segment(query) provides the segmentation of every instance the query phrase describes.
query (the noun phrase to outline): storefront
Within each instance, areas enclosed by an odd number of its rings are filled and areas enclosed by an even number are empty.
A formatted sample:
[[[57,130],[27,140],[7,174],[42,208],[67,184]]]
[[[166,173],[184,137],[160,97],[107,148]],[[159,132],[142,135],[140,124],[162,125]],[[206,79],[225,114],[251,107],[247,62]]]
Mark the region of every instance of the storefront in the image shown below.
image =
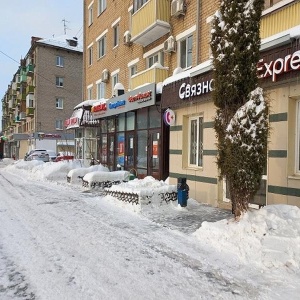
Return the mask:
[[[178,79],[178,75],[173,78],[168,78],[164,83],[162,94],[162,110],[171,109],[174,113],[176,121],[170,128],[170,184],[176,184],[179,177],[186,177],[190,190],[190,197],[198,201],[221,207],[230,207],[230,200],[226,191],[226,181],[219,181],[216,160],[217,151],[216,144],[216,136],[214,128],[215,107],[212,100],[211,94],[213,86],[212,72],[206,63],[189,70],[189,76]],[[261,180],[261,188],[255,197],[253,204],[262,205],[280,203],[300,206],[300,41],[292,39],[289,43],[278,47],[273,46],[261,53],[261,59],[258,65],[259,83],[264,89],[265,95],[270,103],[270,112],[269,119],[271,128],[268,149],[268,159],[266,163],[265,173]]]
[[[162,120],[163,114],[160,107],[160,94],[156,93],[156,85],[153,83],[144,86],[119,96],[93,104],[92,113],[94,119],[99,121],[99,125],[97,134],[98,142],[98,150],[97,157],[101,164],[105,165],[111,170],[116,170],[119,168],[131,171],[139,178],[143,178],[146,176],[152,176],[157,179],[164,180],[168,177],[169,163],[169,133],[168,128]]]

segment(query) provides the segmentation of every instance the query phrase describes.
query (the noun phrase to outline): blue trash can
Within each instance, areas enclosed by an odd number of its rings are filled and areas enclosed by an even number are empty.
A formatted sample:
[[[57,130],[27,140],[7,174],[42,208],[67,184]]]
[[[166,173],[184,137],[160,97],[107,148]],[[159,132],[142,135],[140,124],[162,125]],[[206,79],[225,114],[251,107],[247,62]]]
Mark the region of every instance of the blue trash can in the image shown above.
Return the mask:
[[[178,204],[182,207],[186,207],[187,205],[187,201],[188,197],[189,187],[186,183],[186,178],[178,178],[177,187],[177,194]]]

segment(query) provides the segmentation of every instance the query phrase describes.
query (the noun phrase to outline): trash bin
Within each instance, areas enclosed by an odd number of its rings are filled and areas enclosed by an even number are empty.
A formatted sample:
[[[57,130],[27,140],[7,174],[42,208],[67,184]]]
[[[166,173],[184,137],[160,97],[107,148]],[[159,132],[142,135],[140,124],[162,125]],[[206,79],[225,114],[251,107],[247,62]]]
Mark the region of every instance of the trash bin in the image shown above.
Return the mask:
[[[189,187],[186,183],[186,178],[178,178],[177,185],[177,195],[178,203],[181,207],[185,207],[187,206],[187,202],[188,196]]]

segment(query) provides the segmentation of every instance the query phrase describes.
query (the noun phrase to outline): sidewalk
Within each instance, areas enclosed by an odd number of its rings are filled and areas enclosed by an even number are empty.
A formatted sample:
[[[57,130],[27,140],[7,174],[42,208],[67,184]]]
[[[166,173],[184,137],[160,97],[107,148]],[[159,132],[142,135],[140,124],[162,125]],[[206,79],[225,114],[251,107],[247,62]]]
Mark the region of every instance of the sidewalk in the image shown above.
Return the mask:
[[[223,209],[212,207],[208,205],[199,203],[193,199],[189,199],[186,207],[181,207],[177,205],[177,203],[166,205],[158,208],[152,207],[147,207],[143,208],[141,214],[156,223],[160,224],[173,230],[177,230],[186,234],[190,234],[196,231],[201,225],[205,221],[210,222],[214,222],[218,221],[222,219],[228,219],[233,218],[231,211]]]

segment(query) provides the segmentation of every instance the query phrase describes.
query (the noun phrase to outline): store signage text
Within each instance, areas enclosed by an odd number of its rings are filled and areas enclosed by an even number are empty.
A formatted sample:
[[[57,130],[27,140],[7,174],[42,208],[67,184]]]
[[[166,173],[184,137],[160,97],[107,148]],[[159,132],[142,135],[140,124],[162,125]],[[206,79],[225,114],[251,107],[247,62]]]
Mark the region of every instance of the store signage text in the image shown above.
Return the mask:
[[[286,73],[292,70],[300,70],[300,50],[293,52],[293,54],[288,55],[284,58],[279,58],[274,61],[268,62],[264,62],[264,59],[260,59],[258,65],[257,69],[259,78],[266,78],[271,76],[272,77],[272,81],[275,82],[277,78],[277,75],[284,73]]]
[[[152,91],[148,91],[143,93],[138,93],[137,95],[131,96],[128,98],[129,103],[130,102],[136,102],[140,103],[148,101],[152,99]]]
[[[180,99],[183,99],[191,97],[199,96],[199,95],[211,92],[213,89],[213,79],[209,80],[211,81],[199,82],[201,83],[196,83],[192,85],[184,83],[183,82],[179,89],[179,95]]]
[[[91,111],[94,112],[102,112],[107,110],[107,106],[106,103],[102,103],[97,105],[96,105],[92,107]]]
[[[79,119],[77,117],[73,117],[69,119],[68,118],[65,122],[65,125],[66,127],[71,126],[78,125],[79,123]]]
[[[119,101],[109,103],[109,109],[115,109],[120,107],[125,106],[126,102],[125,100],[117,100]]]

